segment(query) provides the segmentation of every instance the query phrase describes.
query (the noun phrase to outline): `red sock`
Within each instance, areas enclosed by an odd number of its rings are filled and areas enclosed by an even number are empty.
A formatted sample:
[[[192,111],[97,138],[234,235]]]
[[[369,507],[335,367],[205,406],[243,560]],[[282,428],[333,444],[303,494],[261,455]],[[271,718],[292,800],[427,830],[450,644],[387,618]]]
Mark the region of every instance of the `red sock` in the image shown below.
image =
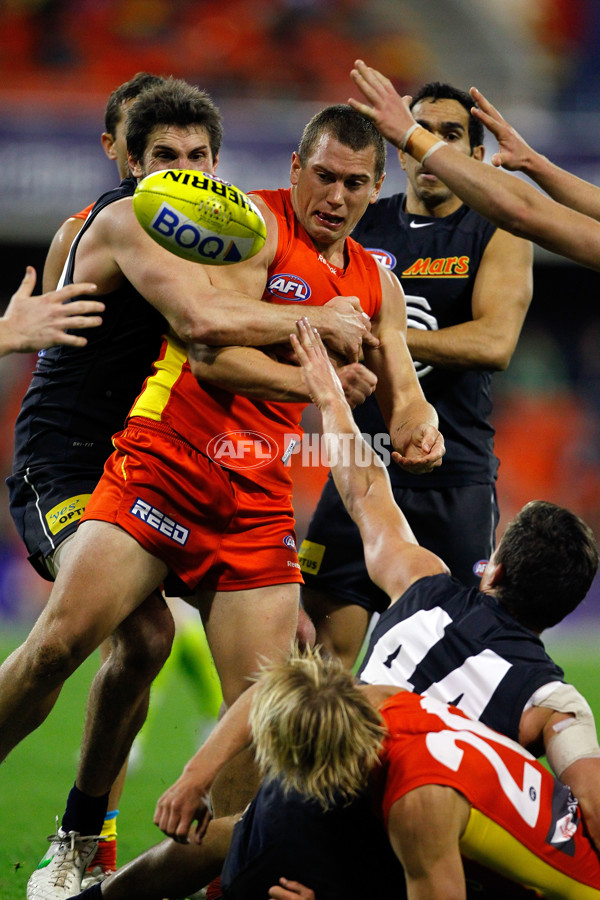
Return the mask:
[[[207,887],[206,892],[206,896],[207,900],[222,900],[221,883],[221,879],[219,875],[217,878],[213,879]]]
[[[88,870],[92,870],[99,865],[105,873],[117,871],[117,840],[111,840],[109,841],[100,841],[96,853],[88,866]]]

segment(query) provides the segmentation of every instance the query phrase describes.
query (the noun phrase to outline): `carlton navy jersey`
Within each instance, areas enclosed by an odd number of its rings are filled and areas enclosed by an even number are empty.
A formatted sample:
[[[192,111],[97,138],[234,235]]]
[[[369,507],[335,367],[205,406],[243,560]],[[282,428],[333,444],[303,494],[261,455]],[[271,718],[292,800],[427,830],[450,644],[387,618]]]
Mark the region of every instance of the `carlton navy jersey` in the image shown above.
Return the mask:
[[[383,612],[372,634],[359,674],[361,680],[368,683],[392,684],[458,706],[467,715],[516,740],[521,716],[526,703],[538,688],[552,681],[563,681],[564,673],[547,654],[539,636],[518,622],[491,596],[464,586],[447,574],[423,577],[409,587],[399,600]]]
[[[393,271],[401,282],[407,299],[407,326],[431,330],[446,328],[472,319],[472,291],[480,261],[496,227],[465,205],[447,217],[435,218],[408,214],[404,211],[405,193],[380,199],[369,207],[353,233],[353,237],[373,253],[382,264]],[[479,370],[457,370],[436,368],[416,362],[415,366],[427,399],[437,411],[447,450],[442,465],[427,475],[427,484],[423,484],[423,476],[408,474],[393,464],[388,467],[394,485],[409,487],[453,486],[472,483],[487,483],[495,480],[498,463],[493,450],[494,431],[488,420],[491,410],[491,372]],[[355,410],[355,418],[362,432],[374,435],[388,432],[375,399],[371,397]]]
[[[101,326],[84,332],[88,342],[84,348],[58,346],[40,352],[35,371],[16,422],[13,473],[17,473],[33,466],[46,466],[59,462],[99,478],[105,461],[112,451],[111,435],[122,429],[129,409],[160,350],[162,335],[167,327],[166,321],[127,281],[119,289],[101,298],[105,304]],[[65,283],[73,283],[74,257],[79,240],[99,212],[110,203],[133,194],[136,182],[126,178],[119,187],[99,197],[75,241],[68,260]]]

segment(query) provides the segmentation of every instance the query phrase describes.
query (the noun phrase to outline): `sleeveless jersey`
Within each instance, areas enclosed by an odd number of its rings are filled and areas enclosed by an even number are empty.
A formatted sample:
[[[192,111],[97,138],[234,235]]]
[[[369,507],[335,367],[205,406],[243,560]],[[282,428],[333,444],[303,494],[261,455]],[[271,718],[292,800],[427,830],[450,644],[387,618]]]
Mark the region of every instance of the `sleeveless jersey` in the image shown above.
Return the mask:
[[[86,207],[77,213],[73,214],[70,218],[82,219],[85,220],[93,208],[95,204],[91,204]]]
[[[516,621],[493,597],[462,585],[447,574],[423,577],[409,587],[399,600],[383,612],[373,631],[358,676],[363,682],[392,684],[457,706],[471,717],[517,741],[521,714],[527,702],[538,688],[551,681],[564,681],[564,673],[547,654],[539,636]]]
[[[191,373],[185,348],[175,337],[167,336],[151,376],[130,412],[130,416],[149,419],[174,432],[199,451],[223,466],[236,471],[257,484],[275,491],[291,491],[291,475],[284,462],[301,435],[300,420],[305,403],[261,401],[240,396],[205,382],[198,382]],[[351,239],[347,239],[348,265],[343,271],[328,263],[317,251],[308,234],[295,218],[289,189],[275,191],[257,191],[275,215],[278,223],[278,240],[275,256],[269,267],[266,288],[262,299],[268,302],[298,305],[298,316],[305,315],[307,305],[322,306],[336,295],[359,296],[366,314],[372,317],[379,311],[381,300],[380,278],[376,263],[368,252]]]
[[[112,451],[111,436],[123,427],[127,413],[160,349],[162,336],[166,327],[165,320],[127,281],[117,290],[101,297],[106,307],[99,327],[84,332],[88,342],[85,348],[58,346],[39,352],[36,368],[16,422],[13,473],[17,473],[33,466],[47,466],[57,462],[71,466],[74,473],[80,469],[83,475],[100,478],[104,463]],[[101,210],[111,203],[134,193],[135,181],[126,178],[119,187],[100,196],[75,240],[69,255],[65,283],[73,283],[74,260],[79,241]]]
[[[400,279],[406,295],[408,326],[431,330],[449,327],[472,319],[471,303],[473,286],[482,256],[496,227],[465,205],[447,217],[437,218],[406,214],[404,193],[381,199],[369,207],[352,235]],[[437,410],[447,449],[442,465],[428,474],[426,479],[407,473],[392,463],[387,468],[394,486],[428,488],[490,482],[496,478],[498,463],[493,450],[493,429],[488,420],[491,410],[491,371],[438,369],[417,362],[415,366],[426,398]],[[388,432],[375,399],[371,397],[355,410],[355,419],[362,432],[374,435]]]
[[[567,787],[557,780],[518,744],[430,697],[401,693],[386,700],[380,708],[388,733],[382,755],[383,811],[386,822],[393,802],[421,785],[436,784],[452,786],[470,802],[473,810],[460,843],[462,853],[527,885],[541,889],[544,896],[582,898],[600,897],[600,861],[584,831],[577,804]]]

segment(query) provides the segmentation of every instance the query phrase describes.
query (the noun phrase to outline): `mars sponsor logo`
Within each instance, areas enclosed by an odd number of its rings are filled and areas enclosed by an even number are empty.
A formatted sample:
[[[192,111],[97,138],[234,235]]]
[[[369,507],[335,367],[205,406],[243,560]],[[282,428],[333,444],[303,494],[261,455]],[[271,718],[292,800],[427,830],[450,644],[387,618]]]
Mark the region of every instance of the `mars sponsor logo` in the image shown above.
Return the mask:
[[[270,278],[267,283],[267,289],[271,294],[279,299],[286,300],[292,302],[302,302],[308,300],[311,295],[311,290],[308,284],[305,280],[294,274],[288,273],[277,273]]]
[[[457,257],[453,256],[432,259],[431,257],[417,259],[407,268],[402,273],[401,278],[420,277],[455,277],[466,278],[469,274],[469,268],[470,258],[466,256]]]
[[[267,465],[278,457],[278,447],[274,440],[262,433],[250,430],[236,430],[221,434],[211,439],[207,446],[207,455],[220,465],[235,470],[260,468]]]
[[[45,516],[46,521],[50,531],[54,536],[73,521],[79,521],[84,513],[87,503],[91,496],[90,492],[72,497],[62,501],[51,509]]]
[[[397,261],[396,257],[388,251],[377,248],[366,248],[384,268],[391,270],[395,268]]]
[[[146,501],[138,497],[129,511],[132,515],[137,517],[147,525],[180,545],[185,545],[189,536],[189,530]]]

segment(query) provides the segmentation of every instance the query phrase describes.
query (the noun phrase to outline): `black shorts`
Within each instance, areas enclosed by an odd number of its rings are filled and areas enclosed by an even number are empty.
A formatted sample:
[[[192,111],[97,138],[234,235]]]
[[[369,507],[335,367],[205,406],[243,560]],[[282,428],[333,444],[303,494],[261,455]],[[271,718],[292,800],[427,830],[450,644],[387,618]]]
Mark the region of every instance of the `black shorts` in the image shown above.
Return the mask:
[[[31,468],[7,478],[10,503],[10,512],[18,532],[27,547],[29,561],[38,573],[47,580],[52,580],[44,562],[45,558],[52,554],[62,542],[76,530],[87,503],[103,471],[73,472],[73,467],[56,466]]]
[[[499,514],[494,484],[476,484],[464,486],[431,489],[393,488],[394,498],[405,514],[419,544],[439,555],[449,567],[453,576],[467,586],[478,586],[483,569],[495,546],[495,535]],[[359,530],[348,515],[330,476],[326,483],[310,523],[307,535],[299,550],[299,559],[306,586],[327,594],[343,603],[357,604],[372,612],[381,612],[388,607],[390,598],[368,578]]]

